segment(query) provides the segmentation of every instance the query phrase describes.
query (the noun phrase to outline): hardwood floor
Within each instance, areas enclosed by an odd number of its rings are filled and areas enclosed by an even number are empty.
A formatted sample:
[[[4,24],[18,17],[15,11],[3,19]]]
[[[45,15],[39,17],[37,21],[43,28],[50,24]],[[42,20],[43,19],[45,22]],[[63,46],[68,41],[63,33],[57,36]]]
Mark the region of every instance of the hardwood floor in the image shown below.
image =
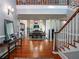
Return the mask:
[[[59,55],[55,54],[52,53],[52,42],[50,42],[47,40],[29,40],[25,39],[24,41],[23,39],[22,46],[23,47],[18,47],[11,53],[10,58],[10,59],[14,59],[16,57],[27,58],[25,57],[31,58],[35,58],[40,57],[43,58],[41,57],[45,58],[43,57],[47,58],[60,59],[61,59]]]

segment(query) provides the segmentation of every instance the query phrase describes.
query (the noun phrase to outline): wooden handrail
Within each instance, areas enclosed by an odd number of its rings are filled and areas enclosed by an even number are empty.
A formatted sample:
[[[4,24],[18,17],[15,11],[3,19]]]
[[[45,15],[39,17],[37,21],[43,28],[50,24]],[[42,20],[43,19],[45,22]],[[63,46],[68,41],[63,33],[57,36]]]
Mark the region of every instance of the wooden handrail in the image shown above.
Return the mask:
[[[79,12],[79,7],[76,11],[69,19],[62,27],[58,32],[54,32],[56,33],[60,33],[68,24],[72,19],[73,21],[73,19]]]

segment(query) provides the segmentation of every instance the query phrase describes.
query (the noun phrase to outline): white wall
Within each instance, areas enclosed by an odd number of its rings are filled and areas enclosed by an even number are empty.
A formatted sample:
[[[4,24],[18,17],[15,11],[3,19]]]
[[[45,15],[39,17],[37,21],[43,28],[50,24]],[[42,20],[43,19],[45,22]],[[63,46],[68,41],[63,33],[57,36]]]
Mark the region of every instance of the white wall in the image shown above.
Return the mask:
[[[49,37],[49,33],[50,25],[50,20],[46,20],[46,37],[48,38]]]
[[[15,19],[17,18],[16,15],[16,0],[1,0],[0,3],[0,42],[2,42],[3,41],[5,36],[3,35],[5,35],[4,32],[4,19],[11,20],[14,22],[14,31],[17,32],[18,30],[18,26],[19,20]],[[8,8],[10,5],[13,9],[14,7],[14,12],[9,14],[8,16]]]
[[[48,19],[50,20],[46,20],[46,36],[48,39],[49,35],[49,28],[51,30],[50,33],[50,40],[52,40],[52,36],[51,33],[52,35],[52,30],[53,28],[55,32],[59,30],[60,27],[58,26],[60,26],[59,21],[60,20],[54,19]]]

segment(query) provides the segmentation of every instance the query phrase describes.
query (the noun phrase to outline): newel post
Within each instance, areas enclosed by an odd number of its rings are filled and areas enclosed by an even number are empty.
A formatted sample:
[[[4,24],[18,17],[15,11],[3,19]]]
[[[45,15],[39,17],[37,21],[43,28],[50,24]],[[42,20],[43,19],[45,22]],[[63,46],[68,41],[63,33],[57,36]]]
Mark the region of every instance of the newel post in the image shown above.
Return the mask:
[[[53,45],[53,51],[56,52],[58,51],[57,46],[57,32],[54,32],[54,36]]]

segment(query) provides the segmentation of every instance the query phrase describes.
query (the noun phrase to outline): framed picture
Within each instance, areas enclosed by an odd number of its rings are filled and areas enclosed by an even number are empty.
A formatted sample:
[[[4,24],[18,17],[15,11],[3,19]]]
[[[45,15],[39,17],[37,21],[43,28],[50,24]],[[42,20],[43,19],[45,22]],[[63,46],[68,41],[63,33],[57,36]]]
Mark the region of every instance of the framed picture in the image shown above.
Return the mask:
[[[13,21],[12,21],[5,19],[4,22],[4,28],[5,36],[5,40],[9,40],[10,39],[10,35],[13,34],[14,34],[14,26]]]

